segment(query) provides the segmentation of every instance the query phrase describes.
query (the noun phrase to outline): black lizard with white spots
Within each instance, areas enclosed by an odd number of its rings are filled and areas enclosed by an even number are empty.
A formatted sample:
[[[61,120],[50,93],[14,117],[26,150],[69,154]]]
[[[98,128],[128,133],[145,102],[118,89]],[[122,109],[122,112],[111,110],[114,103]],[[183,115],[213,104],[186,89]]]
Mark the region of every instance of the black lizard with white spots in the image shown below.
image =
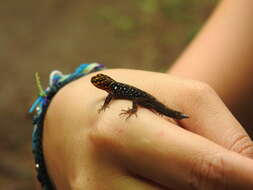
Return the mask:
[[[188,116],[178,111],[176,111],[167,107],[156,99],[155,97],[150,94],[139,89],[133,86],[115,81],[115,80],[108,76],[103,74],[96,74],[98,75],[92,77],[91,79],[91,83],[98,88],[99,88],[108,92],[108,96],[107,96],[103,105],[99,111],[104,110],[108,107],[109,104],[112,99],[124,99],[131,100],[132,102],[132,108],[131,108],[127,110],[121,110],[124,111],[120,114],[128,114],[127,120],[131,115],[136,114],[137,110],[137,106],[141,106],[159,114],[163,115],[179,120],[186,118],[188,118]]]

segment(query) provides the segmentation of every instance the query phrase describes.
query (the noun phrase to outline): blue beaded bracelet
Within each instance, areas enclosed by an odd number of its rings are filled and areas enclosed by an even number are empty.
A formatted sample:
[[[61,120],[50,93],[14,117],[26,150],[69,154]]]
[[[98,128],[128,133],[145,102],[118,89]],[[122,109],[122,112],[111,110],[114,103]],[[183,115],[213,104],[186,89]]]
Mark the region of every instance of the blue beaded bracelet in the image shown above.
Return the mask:
[[[66,85],[71,82],[81,77],[93,72],[100,71],[106,68],[101,64],[95,63],[89,64],[81,64],[73,73],[65,75],[58,71],[52,71],[50,75],[49,82],[49,86],[44,90],[42,89],[39,78],[38,73],[36,73],[36,81],[39,92],[38,98],[34,102],[29,111],[30,113],[34,113],[33,120],[33,125],[34,127],[32,135],[32,150],[34,157],[35,162],[35,166],[37,173],[37,178],[41,185],[43,190],[56,190],[56,189],[48,174],[43,153],[42,139],[43,133],[43,126],[44,120],[48,106],[49,106],[52,99],[59,90]]]

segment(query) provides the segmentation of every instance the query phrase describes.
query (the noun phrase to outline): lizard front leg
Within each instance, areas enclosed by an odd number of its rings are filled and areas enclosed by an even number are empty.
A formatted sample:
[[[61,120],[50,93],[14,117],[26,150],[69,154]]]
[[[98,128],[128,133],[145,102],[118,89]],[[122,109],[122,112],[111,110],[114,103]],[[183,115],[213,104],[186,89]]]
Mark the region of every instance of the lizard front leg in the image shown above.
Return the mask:
[[[104,109],[108,108],[108,106],[113,97],[113,94],[111,93],[109,93],[106,98],[102,106],[98,111],[99,114],[100,112],[106,110]]]

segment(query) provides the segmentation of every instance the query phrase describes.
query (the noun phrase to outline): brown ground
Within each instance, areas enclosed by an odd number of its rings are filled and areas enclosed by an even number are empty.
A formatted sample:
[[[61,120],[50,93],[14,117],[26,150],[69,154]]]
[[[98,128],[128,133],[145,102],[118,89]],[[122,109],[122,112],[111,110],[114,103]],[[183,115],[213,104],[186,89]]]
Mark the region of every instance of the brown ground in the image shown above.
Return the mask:
[[[177,0],[141,0],[117,1],[113,0],[101,1],[97,0],[75,1],[44,0],[40,1],[25,0],[21,1],[15,0],[0,1],[0,53],[1,77],[0,84],[2,88],[1,92],[0,121],[0,136],[1,140],[0,149],[1,156],[0,165],[0,189],[11,190],[29,190],[33,189],[32,177],[33,173],[33,162],[31,152],[31,136],[32,126],[27,111],[34,100],[37,92],[34,81],[34,72],[39,71],[41,76],[43,85],[47,86],[48,74],[52,69],[59,69],[66,73],[71,71],[82,62],[89,62],[96,61],[104,64],[108,67],[121,67],[159,71],[163,71],[179,54],[196,33],[215,5],[215,1],[205,0],[193,0],[189,1]],[[252,119],[238,115],[244,123],[249,124]]]

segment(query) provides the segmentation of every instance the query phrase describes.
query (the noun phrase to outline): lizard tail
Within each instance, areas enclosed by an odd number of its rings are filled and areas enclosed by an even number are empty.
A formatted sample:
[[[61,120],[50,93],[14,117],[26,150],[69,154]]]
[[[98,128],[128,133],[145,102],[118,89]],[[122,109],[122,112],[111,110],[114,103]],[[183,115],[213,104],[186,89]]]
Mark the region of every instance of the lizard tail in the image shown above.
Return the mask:
[[[152,108],[151,109],[156,111],[157,113],[173,118],[179,120],[187,118],[189,118],[189,116],[178,111],[171,109],[167,107],[161,103],[157,101],[152,105]]]

